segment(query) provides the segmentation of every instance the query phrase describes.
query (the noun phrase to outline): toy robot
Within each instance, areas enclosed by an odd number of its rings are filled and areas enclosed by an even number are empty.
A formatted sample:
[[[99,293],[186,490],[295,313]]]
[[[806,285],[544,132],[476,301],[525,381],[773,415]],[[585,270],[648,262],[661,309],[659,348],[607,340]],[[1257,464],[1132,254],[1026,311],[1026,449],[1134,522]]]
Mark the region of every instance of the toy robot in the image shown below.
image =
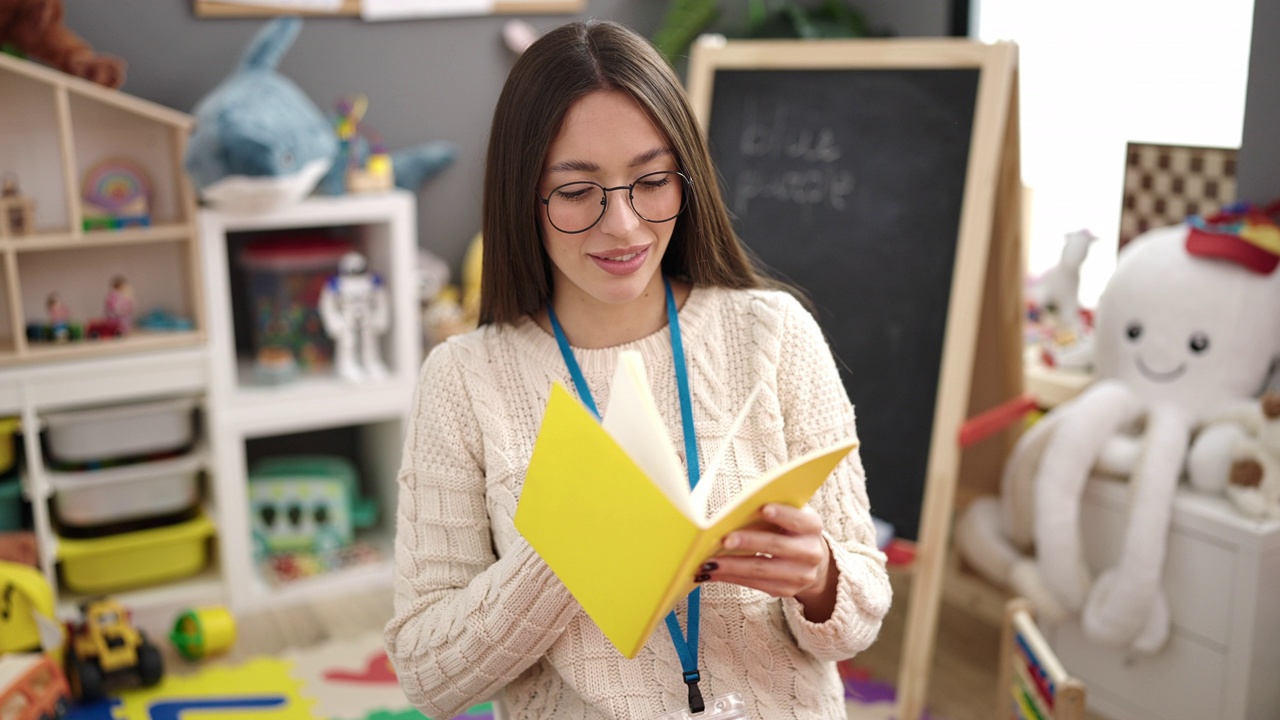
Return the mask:
[[[338,375],[351,381],[374,380],[386,377],[387,370],[380,357],[378,336],[388,328],[390,311],[386,290],[377,274],[368,271],[365,257],[356,251],[343,254],[339,262],[339,274],[329,279],[320,295],[318,308],[327,334],[335,341],[334,368]]]

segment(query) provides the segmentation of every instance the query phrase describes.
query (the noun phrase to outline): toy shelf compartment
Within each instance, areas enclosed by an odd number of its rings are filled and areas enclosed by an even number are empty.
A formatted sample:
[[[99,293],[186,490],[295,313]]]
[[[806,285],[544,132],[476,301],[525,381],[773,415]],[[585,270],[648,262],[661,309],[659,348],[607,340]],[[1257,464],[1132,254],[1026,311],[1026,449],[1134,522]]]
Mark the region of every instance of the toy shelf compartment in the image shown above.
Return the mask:
[[[0,256],[3,260],[0,300],[0,366],[193,345],[203,341],[194,217],[195,197],[180,163],[193,120],[189,115],[12,56],[0,55],[0,182],[11,183],[17,195],[0,218]],[[28,343],[28,323],[47,321],[45,300],[50,291],[86,296],[68,304],[77,323],[98,316],[112,273],[122,274],[137,285],[165,286],[143,289],[136,308],[140,314],[153,309],[145,304],[151,300],[185,320],[176,331],[138,334],[108,343],[44,343],[39,329]]]
[[[331,592],[389,582],[394,561],[393,552],[397,479],[405,422],[401,414],[382,412],[355,424],[317,426],[295,431],[252,431],[241,438],[238,449],[244,454],[238,465],[240,481],[237,485],[239,499],[230,499],[231,492],[223,488],[224,511],[235,509],[236,521],[219,523],[224,534],[236,533],[235,537],[224,537],[224,550],[234,545],[248,568],[249,583],[231,587],[238,605],[288,604]],[[273,476],[259,472],[272,463],[289,465],[294,458],[301,467],[320,465],[314,458],[333,459],[350,466],[355,478],[349,511],[352,516],[366,515],[366,522],[354,521],[352,541],[336,551],[324,552],[311,548],[285,549],[264,554],[255,546],[254,537],[264,525],[255,518],[263,499],[275,490],[280,499],[274,527],[289,533],[287,506],[328,480],[327,476],[276,472],[275,476],[289,479],[290,488],[269,487],[254,495],[250,483],[272,482]]]
[[[113,353],[194,345],[202,342],[202,334],[195,329],[194,320],[199,309],[188,289],[199,280],[191,270],[192,250],[180,244],[169,242],[142,242],[112,247],[91,246],[73,249],[23,249],[15,253],[17,273],[21,278],[10,323],[19,323],[12,333],[18,352],[8,358],[0,354],[0,364],[43,361],[94,353]],[[115,277],[124,277],[133,288],[135,311],[132,327],[118,336],[113,325],[98,323],[106,315],[104,301]],[[39,335],[39,329],[48,327],[46,300],[55,291],[70,312],[75,334],[69,339],[56,340]],[[158,324],[149,319],[156,310],[165,321]]]
[[[300,203],[261,215],[238,215],[205,208],[199,218],[205,267],[211,338],[220,355],[213,358],[215,374],[232,391],[232,403],[274,402],[313,392],[338,392],[340,387],[390,387],[415,382],[421,355],[417,314],[415,204],[413,195],[399,189],[385,193],[309,198]],[[298,348],[312,343],[331,352],[332,345],[319,323],[314,304],[322,282],[336,274],[339,251],[333,252],[329,269],[317,260],[316,247],[348,248],[365,256],[368,271],[379,277],[390,305],[390,325],[378,338],[380,356],[388,371],[386,378],[356,385],[339,380],[322,350],[320,363],[310,363]],[[275,381],[264,379],[259,360],[261,324],[280,314],[283,305],[307,314],[310,328],[295,341],[286,340],[298,370],[292,378]],[[260,260],[263,248],[272,251],[267,261]],[[290,317],[290,324],[304,326]]]

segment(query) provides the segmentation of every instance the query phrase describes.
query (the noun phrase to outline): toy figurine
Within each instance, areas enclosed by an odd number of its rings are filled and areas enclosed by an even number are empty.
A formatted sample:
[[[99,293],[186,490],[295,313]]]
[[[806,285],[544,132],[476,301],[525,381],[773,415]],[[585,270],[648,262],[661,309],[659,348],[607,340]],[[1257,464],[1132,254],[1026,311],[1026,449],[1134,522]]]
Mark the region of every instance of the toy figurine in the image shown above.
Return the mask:
[[[65,342],[71,339],[70,326],[70,310],[61,299],[59,293],[53,292],[46,297],[46,308],[49,325],[49,330],[53,340],[57,342]]]
[[[111,289],[105,300],[105,314],[108,319],[118,322],[120,334],[128,333],[132,326],[135,304],[132,288],[127,279],[122,276],[116,276],[112,281]]]
[[[11,173],[6,173],[0,186],[0,237],[21,236],[31,234],[34,230],[34,203],[31,199],[21,195],[16,177]]]
[[[368,271],[366,258],[358,252],[347,252],[339,260],[339,274],[330,278],[321,292],[318,307],[326,332],[335,342],[335,369],[338,375],[352,381],[384,378],[388,371],[381,359],[377,336],[389,327],[389,304],[385,289],[379,276]]]

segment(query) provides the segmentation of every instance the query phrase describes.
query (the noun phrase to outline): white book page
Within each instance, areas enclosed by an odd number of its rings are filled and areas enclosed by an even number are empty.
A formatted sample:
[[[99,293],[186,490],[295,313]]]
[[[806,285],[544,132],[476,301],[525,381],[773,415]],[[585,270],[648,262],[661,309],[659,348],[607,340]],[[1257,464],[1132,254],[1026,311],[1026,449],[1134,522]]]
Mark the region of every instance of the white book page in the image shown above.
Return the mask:
[[[620,353],[611,388],[609,402],[601,423],[605,430],[683,514],[698,523],[702,517],[694,513],[690,498],[687,476],[679,462],[669,434],[653,399],[642,357],[635,350]]]
[[[730,446],[748,415],[760,391],[758,384],[748,397],[745,403],[733,421],[727,433],[725,442],[721,445],[716,454],[702,470],[700,479],[697,485],[690,494],[690,502],[697,521],[702,522],[707,519],[709,496],[720,467],[729,450]],[[744,492],[749,492],[750,487],[744,487]]]

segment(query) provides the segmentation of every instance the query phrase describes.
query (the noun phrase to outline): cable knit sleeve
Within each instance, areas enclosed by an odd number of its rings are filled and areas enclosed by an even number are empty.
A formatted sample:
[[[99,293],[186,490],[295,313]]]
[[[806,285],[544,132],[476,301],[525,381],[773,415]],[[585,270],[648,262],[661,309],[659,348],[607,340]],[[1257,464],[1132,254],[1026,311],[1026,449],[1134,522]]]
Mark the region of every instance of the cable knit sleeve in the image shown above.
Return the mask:
[[[487,699],[535,663],[564,630],[576,607],[565,587],[523,539],[500,560],[495,555],[487,510],[483,434],[461,370],[467,359],[457,343],[450,342],[436,348],[424,363],[415,397],[415,410],[407,433],[400,472],[395,549],[394,616],[385,629],[385,645],[407,698],[428,717],[449,718]]]
[[[892,598],[884,554],[877,549],[866,489],[866,475],[857,449],[839,465],[810,503],[823,517],[825,533],[839,573],[837,600],[833,614],[826,622],[814,623],[805,619],[801,603],[789,598],[783,601],[785,615],[799,646],[821,660],[837,660],[850,657],[869,647],[876,638]],[[854,411],[842,383],[830,349],[815,319],[791,297],[786,302],[779,370],[779,398],[784,417],[786,443],[792,457],[856,435]]]

